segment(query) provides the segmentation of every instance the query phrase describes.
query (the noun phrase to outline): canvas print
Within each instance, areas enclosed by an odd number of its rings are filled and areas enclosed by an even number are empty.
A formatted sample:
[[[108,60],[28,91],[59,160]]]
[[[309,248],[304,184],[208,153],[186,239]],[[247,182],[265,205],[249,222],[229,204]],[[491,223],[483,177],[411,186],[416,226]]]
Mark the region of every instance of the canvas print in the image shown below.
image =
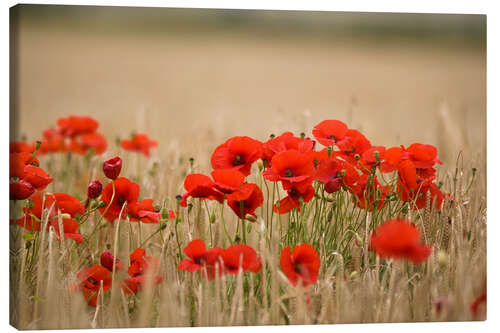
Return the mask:
[[[19,330],[197,326],[236,326],[459,321],[482,321],[486,319],[486,15],[473,15],[161,8],[35,5],[18,5],[10,8],[10,140],[9,173],[10,323]]]

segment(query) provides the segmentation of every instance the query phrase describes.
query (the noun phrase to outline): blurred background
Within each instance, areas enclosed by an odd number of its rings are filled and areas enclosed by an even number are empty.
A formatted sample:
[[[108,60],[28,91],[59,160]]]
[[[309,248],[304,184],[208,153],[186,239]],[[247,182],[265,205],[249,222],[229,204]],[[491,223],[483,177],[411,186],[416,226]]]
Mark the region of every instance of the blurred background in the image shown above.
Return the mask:
[[[278,134],[288,130],[311,135],[312,126],[325,119],[338,119],[363,132],[374,145],[408,145],[416,141],[439,146],[441,158],[452,168],[460,150],[465,157],[485,167],[486,147],[486,16],[478,15],[318,12],[111,7],[34,5],[19,5],[11,9],[13,95],[11,107],[17,136],[33,140],[41,137],[42,130],[55,125],[56,118],[72,114],[93,116],[101,123],[100,129],[112,145],[116,137],[124,137],[135,131],[146,132],[161,144],[153,153],[161,159],[162,148],[173,144],[183,152],[197,157],[200,151],[210,154],[217,145],[234,135],[246,135],[265,141],[271,133]]]

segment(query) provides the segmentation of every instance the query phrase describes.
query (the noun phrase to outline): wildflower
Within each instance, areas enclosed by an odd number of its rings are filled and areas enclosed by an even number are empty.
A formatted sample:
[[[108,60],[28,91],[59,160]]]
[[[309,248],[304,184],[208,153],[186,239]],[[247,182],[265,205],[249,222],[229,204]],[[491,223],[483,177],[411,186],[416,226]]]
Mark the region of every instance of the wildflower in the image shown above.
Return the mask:
[[[324,120],[315,126],[312,131],[313,135],[319,143],[325,146],[330,146],[335,145],[338,141],[343,139],[347,132],[348,128],[345,123],[338,120]]]
[[[114,182],[107,185],[104,189],[101,196],[101,200],[105,203],[105,207],[100,208],[101,214],[104,214],[104,218],[110,222],[114,221],[120,214],[125,203],[128,205],[123,212],[123,217],[128,213],[127,207],[138,200],[140,189],[139,185],[123,177],[121,177],[114,180]],[[110,200],[113,194],[113,185],[114,183],[115,192],[113,201]]]
[[[300,279],[304,287],[314,283],[318,280],[318,276],[320,265],[320,258],[315,248],[308,244],[300,244],[302,245],[295,246],[292,253],[291,248],[287,246],[282,250],[280,262],[281,269],[285,274],[292,285],[296,286]]]
[[[104,251],[101,255],[100,260],[101,265],[107,269],[112,272],[113,270],[113,263],[115,263],[115,270],[120,270],[124,267],[123,266],[122,262],[117,258],[115,258],[111,251],[107,250],[108,251]]]
[[[25,152],[20,152],[18,153],[11,153],[9,163],[9,175],[11,178],[15,177],[19,178],[23,178],[24,174],[24,170],[25,166],[29,165],[36,166],[41,165],[38,159],[34,157],[29,153]]]
[[[296,150],[302,153],[312,152],[315,146],[315,142],[309,138],[300,138],[295,136],[290,132],[286,132],[278,136],[270,139],[263,144],[263,154],[262,159],[267,160],[267,166],[271,166],[272,157],[276,154],[282,152],[289,150]]]
[[[348,163],[332,157],[322,161],[318,166],[316,170],[315,179],[319,181],[324,184],[325,191],[328,193],[333,193],[339,190],[343,186],[347,186],[349,187],[353,185],[359,177],[355,169]]]
[[[114,180],[118,177],[121,171],[122,165],[122,160],[118,155],[107,160],[103,163],[103,171],[107,178]]]
[[[314,164],[309,155],[301,153],[295,150],[289,150],[275,155],[272,160],[272,166],[263,172],[264,178],[271,181],[281,181],[284,189],[287,190],[293,187],[297,189],[300,192],[304,192],[307,187],[311,184],[314,178]]]
[[[9,147],[9,152],[10,154],[15,153],[22,153],[20,152],[30,153],[34,152],[34,145],[31,145],[24,142],[18,141],[16,142],[10,142]]]
[[[356,202],[358,207],[364,209],[371,211],[375,209],[378,210],[382,209],[385,204],[385,200],[388,195],[392,193],[392,187],[388,185],[383,187],[378,181],[376,176],[366,174],[362,174],[356,181],[352,186],[348,187],[348,190],[355,195]]]
[[[247,136],[237,136],[229,139],[223,144],[217,147],[213,153],[211,159],[211,164],[214,169],[232,169],[240,171],[244,176],[248,176],[250,173],[251,167],[253,163],[262,157],[262,143]]]
[[[135,294],[140,290],[142,286],[145,281],[145,276],[149,270],[152,270],[153,278],[154,283],[158,284],[162,282],[162,277],[158,275],[154,275],[158,268],[158,258],[146,256],[146,251],[141,248],[137,248],[130,256],[130,265],[128,269],[128,273],[130,277],[124,280],[122,287],[123,291],[128,294]]]
[[[361,156],[363,153],[372,147],[370,142],[363,134],[356,130],[351,129],[346,132],[344,137],[341,141],[337,142],[337,148],[338,146],[340,151],[336,152],[336,156],[341,158],[350,163],[354,165],[357,163],[356,156],[357,155]]]
[[[136,133],[132,135],[132,140],[123,139],[121,143],[122,148],[129,151],[134,151],[142,154],[147,157],[150,157],[150,149],[154,147],[158,146],[158,142],[150,139],[147,134],[141,133]]]
[[[131,202],[128,208],[128,213],[130,217],[130,221],[140,221],[146,223],[156,224],[160,223],[161,214],[154,209],[153,203],[153,199],[145,199],[139,202]]]
[[[442,163],[437,157],[437,148],[431,145],[415,143],[411,145],[405,150],[409,153],[409,157],[413,160],[416,168],[430,168],[437,163],[442,165]]]
[[[371,236],[371,244],[372,250],[382,258],[389,257],[395,259],[405,259],[415,263],[420,263],[426,260],[429,256],[432,250],[430,246],[424,245],[420,243],[420,233],[416,226],[405,220],[397,219],[387,221],[376,230]]]
[[[102,186],[101,182],[98,180],[94,180],[88,185],[87,192],[87,197],[90,199],[95,199],[99,197],[101,195],[103,187]]]
[[[71,139],[71,140],[67,148],[71,152],[82,155],[86,153],[91,149],[94,149],[95,153],[99,155],[105,151],[107,147],[107,141],[103,135],[94,131],[93,133],[88,133],[82,134]]]
[[[48,129],[43,132],[43,136],[40,147],[38,151],[39,154],[43,154],[61,152],[66,150],[66,146],[65,144],[64,137],[59,130],[55,129]]]
[[[214,187],[219,191],[226,194],[231,193],[240,189],[244,182],[245,176],[239,171],[232,169],[217,169],[212,171],[211,175],[214,180]]]
[[[102,292],[106,292],[111,288],[112,278],[109,270],[102,266],[98,265],[94,265],[89,268],[84,268],[84,270],[78,273],[77,277],[80,281],[79,286],[82,291],[87,302],[89,306],[96,307],[97,303],[97,298],[102,285]]]
[[[194,239],[185,247],[183,251],[188,257],[183,259],[179,264],[177,268],[180,270],[185,270],[189,272],[201,271],[203,277],[209,280],[213,280],[216,276],[216,272],[219,276],[223,274],[222,256],[221,255],[224,249],[217,247],[207,250],[205,242],[200,239]]]
[[[184,183],[184,187],[187,192],[183,195],[180,204],[181,206],[186,207],[187,205],[187,198],[191,197],[203,199],[216,200],[222,203],[224,199],[224,195],[215,189],[215,184],[207,175],[193,173],[188,175],[185,179]]]
[[[57,125],[59,126],[59,130],[62,135],[66,137],[75,137],[75,136],[87,133],[92,133],[98,128],[99,124],[96,120],[88,116],[70,116],[67,118],[59,118],[57,121]]]
[[[34,193],[35,189],[30,183],[22,179],[21,180],[15,181],[10,180],[10,200],[22,200],[26,199],[32,195]]]
[[[27,182],[31,184],[35,189],[39,190],[43,190],[49,184],[54,180],[41,168],[36,166],[30,165],[26,165],[23,170],[23,174],[22,179]]]
[[[256,273],[260,271],[261,267],[261,259],[253,248],[247,245],[241,244],[234,244],[223,250],[221,255],[224,263],[225,271],[230,274],[239,274],[240,269],[244,272],[252,272]]]
[[[242,186],[240,191],[233,194],[227,196],[227,203],[239,218],[244,219],[247,214],[248,214],[256,218],[255,210],[262,205],[264,200],[262,190],[255,184],[247,183]]]
[[[313,186],[309,185],[303,192],[300,192],[298,188],[292,187],[287,192],[288,195],[282,199],[280,201],[279,205],[273,204],[273,210],[279,214],[283,214],[287,213],[294,208],[301,210],[301,206],[300,202],[309,202],[314,196],[314,190]]]

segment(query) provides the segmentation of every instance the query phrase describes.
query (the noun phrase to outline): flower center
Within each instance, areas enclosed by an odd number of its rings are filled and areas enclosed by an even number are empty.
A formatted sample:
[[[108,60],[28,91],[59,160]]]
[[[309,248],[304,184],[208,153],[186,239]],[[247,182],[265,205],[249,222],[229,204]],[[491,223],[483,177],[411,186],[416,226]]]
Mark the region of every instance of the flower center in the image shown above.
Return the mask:
[[[236,165],[234,166],[245,164],[245,163],[244,159],[242,155],[239,154],[235,156],[233,161],[233,165]]]
[[[89,282],[94,285],[95,285],[99,282],[97,280],[91,277],[90,277],[86,280]]]
[[[290,178],[288,177],[293,177],[294,175],[294,174],[290,168],[287,168],[284,173],[284,176]]]
[[[122,207],[126,200],[125,199],[121,194],[117,199],[116,203],[121,207]]]
[[[201,257],[197,257],[193,260],[196,264],[200,265],[204,263],[206,261],[205,258]]]
[[[296,264],[294,268],[294,271],[297,273],[301,273],[302,271],[302,265],[300,264]]]
[[[329,138],[330,139],[336,141],[337,141],[337,139],[334,135],[330,135]]]

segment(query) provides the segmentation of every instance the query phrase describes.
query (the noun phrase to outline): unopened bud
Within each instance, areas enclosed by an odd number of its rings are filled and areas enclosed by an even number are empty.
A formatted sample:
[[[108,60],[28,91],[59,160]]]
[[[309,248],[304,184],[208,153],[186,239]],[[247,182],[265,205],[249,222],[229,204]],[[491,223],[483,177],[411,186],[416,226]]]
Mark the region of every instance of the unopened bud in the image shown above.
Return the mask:
[[[119,156],[115,156],[115,157],[109,159],[103,163],[103,171],[107,178],[114,180],[118,177],[121,171],[122,165],[122,160]]]
[[[87,194],[88,198],[91,199],[95,199],[97,198],[101,195],[103,187],[102,186],[101,182],[98,180],[94,180],[88,185]]]
[[[257,164],[259,171],[262,171],[264,167],[263,162],[264,161],[259,160],[257,163]]]
[[[59,215],[62,217],[60,218],[65,219],[71,219],[71,215],[67,213],[63,213]]]
[[[211,224],[215,223],[216,219],[216,217],[213,211],[210,215],[209,220],[209,221]]]
[[[448,256],[445,251],[440,250],[439,252],[438,250],[437,256],[436,258],[438,263],[441,268],[445,268],[447,266],[448,262]]]

